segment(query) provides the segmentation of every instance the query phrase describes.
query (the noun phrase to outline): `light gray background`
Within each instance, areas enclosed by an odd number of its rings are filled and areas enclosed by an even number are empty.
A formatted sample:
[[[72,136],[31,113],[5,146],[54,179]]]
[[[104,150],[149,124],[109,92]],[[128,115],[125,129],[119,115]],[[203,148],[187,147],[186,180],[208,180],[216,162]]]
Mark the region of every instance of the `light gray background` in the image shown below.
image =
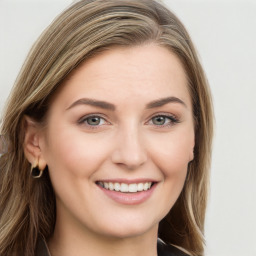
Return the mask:
[[[256,152],[255,148],[256,136],[256,19],[256,0],[200,0],[165,0],[164,2],[176,13],[188,29],[197,48],[211,86],[214,100],[216,121],[216,131],[213,156],[211,187],[211,193],[206,224],[206,239],[207,245],[206,256],[256,256],[256,223],[255,219],[256,213]],[[0,112],[21,66],[32,44],[43,30],[59,12],[72,2],[71,0],[0,0]]]

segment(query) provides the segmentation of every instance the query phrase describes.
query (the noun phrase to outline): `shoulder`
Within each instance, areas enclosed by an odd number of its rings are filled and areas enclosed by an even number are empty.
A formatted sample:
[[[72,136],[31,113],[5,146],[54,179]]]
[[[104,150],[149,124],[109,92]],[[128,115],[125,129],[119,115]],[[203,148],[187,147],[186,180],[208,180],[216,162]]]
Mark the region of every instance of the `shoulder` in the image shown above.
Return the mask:
[[[160,239],[158,239],[157,244],[157,248],[158,256],[189,256],[189,255],[175,247],[171,245],[167,244],[166,244]]]

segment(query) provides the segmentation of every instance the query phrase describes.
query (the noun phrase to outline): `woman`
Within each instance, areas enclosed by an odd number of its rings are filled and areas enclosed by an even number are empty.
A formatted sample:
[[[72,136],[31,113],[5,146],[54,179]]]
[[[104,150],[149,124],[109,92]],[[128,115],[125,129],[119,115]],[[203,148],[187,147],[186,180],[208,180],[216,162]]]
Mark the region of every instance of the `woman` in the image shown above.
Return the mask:
[[[210,94],[204,74],[189,36],[182,24],[173,14],[157,1],[149,0],[83,0],[74,4],[60,15],[46,30],[33,47],[20,73],[5,110],[1,131],[8,143],[8,150],[0,159],[1,196],[0,201],[0,221],[1,225],[0,248],[1,255],[112,255],[204,255],[204,221],[207,197],[212,135],[213,118]]]

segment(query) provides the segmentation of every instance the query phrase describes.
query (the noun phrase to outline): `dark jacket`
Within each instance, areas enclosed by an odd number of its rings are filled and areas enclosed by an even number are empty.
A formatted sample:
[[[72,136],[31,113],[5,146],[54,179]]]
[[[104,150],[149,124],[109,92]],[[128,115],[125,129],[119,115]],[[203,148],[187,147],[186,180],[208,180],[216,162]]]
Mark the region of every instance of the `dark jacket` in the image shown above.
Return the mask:
[[[157,247],[158,256],[189,256],[183,252],[175,247],[171,245],[167,245],[164,243],[159,239],[158,238]],[[37,246],[35,256],[50,256],[50,254],[46,244],[44,240],[42,239],[40,239],[37,244]]]

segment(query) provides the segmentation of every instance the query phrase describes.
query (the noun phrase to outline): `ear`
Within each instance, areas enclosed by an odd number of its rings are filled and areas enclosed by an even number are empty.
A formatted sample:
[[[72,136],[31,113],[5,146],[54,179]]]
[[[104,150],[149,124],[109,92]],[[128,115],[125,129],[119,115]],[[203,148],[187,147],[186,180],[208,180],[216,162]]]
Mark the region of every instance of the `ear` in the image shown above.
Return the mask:
[[[194,157],[194,148],[192,148],[190,154],[189,158],[189,162],[193,161]]]
[[[195,139],[194,137],[193,143],[190,150],[189,155],[189,162],[193,161],[194,157],[194,151],[195,143]]]
[[[27,159],[31,164],[33,167],[38,166],[40,170],[44,170],[46,166],[46,162],[43,156],[42,151],[40,146],[40,142],[42,135],[42,131],[39,124],[28,116],[25,116],[24,120],[25,132],[24,144],[23,145],[25,155]]]

